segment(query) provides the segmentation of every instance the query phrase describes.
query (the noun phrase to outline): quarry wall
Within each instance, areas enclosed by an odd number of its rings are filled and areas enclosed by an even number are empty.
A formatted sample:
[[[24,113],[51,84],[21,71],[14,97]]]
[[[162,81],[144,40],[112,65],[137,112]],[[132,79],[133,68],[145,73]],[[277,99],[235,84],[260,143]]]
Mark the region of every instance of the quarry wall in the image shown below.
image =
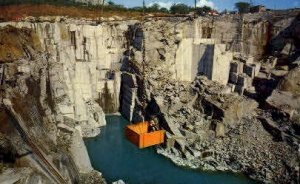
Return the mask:
[[[233,58],[233,53],[238,52],[258,58],[267,51],[267,44],[271,38],[276,36],[278,32],[288,25],[293,19],[286,15],[281,17],[267,14],[263,16],[259,15],[244,15],[213,17],[202,17],[192,21],[178,18],[163,19],[157,18],[146,20],[138,30],[138,21],[121,21],[114,23],[108,23],[96,24],[92,21],[74,20],[70,21],[63,18],[58,18],[52,21],[33,22],[29,21],[1,23],[0,27],[11,25],[19,28],[24,27],[32,29],[37,35],[43,51],[47,54],[47,59],[50,64],[48,69],[52,94],[57,110],[56,119],[62,122],[66,117],[80,123],[83,129],[85,125],[97,127],[105,124],[104,113],[111,113],[118,112],[120,108],[121,76],[121,70],[125,58],[133,59],[124,52],[130,52],[137,64],[145,67],[147,71],[152,67],[156,67],[157,71],[152,71],[149,75],[157,76],[156,72],[161,71],[172,80],[192,82],[196,76],[200,74],[205,75],[210,79],[226,85],[229,77],[229,65]],[[126,39],[126,33],[130,31],[133,37]],[[136,94],[131,97],[136,98],[140,95]],[[129,31],[129,25],[134,28]],[[135,101],[131,99],[127,103]]]

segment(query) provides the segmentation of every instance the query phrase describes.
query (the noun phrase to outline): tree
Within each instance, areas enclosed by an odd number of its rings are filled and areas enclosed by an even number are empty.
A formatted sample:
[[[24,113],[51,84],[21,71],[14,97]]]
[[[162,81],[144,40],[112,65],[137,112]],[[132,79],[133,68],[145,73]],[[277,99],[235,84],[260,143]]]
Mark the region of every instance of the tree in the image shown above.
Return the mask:
[[[101,15],[103,15],[104,8],[105,0],[102,0],[101,11]]]
[[[250,7],[251,7],[250,3],[244,2],[237,2],[236,4],[235,2],[235,7],[238,11],[240,13],[248,13],[250,11]]]
[[[139,12],[143,12],[143,7],[138,6],[138,7],[129,8],[128,10],[133,11]]]
[[[145,13],[145,9],[146,7],[145,0],[143,0],[143,16]]]
[[[153,5],[147,8],[147,11],[150,12],[157,12],[161,9],[160,8],[159,4],[155,3]]]
[[[165,13],[169,13],[169,10],[166,8],[162,7],[161,9],[160,7],[160,12]]]
[[[112,1],[110,1],[109,0],[108,5],[113,6],[116,4]]]
[[[228,14],[229,12],[226,8],[224,11],[223,10],[221,14]]]
[[[198,7],[195,9],[196,13],[196,14],[200,15],[204,15],[212,11],[212,8],[208,6],[204,6],[202,7]]]
[[[192,9],[188,6],[184,4],[173,4],[170,9],[170,12],[173,14],[188,14],[191,10]]]

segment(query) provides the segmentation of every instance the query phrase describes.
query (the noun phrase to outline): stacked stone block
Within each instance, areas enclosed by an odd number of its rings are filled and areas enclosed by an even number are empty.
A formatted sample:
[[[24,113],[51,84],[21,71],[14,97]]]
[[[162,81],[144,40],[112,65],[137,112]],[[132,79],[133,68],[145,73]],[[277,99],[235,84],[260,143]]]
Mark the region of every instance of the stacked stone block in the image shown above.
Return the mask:
[[[232,92],[236,92],[243,96],[244,92],[244,91],[249,89],[253,90],[253,80],[258,74],[260,70],[261,64],[259,63],[255,63],[252,57],[246,59],[245,58],[241,59],[237,59],[231,62],[230,65],[230,69],[228,86],[229,86]]]

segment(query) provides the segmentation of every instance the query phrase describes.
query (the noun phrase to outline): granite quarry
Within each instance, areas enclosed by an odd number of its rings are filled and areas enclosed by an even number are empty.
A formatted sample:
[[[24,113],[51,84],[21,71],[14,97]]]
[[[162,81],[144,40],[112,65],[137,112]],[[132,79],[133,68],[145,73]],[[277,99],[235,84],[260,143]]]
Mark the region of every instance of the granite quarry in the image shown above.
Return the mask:
[[[62,17],[26,17],[20,21],[0,22],[0,156],[5,162],[1,163],[0,182],[39,183],[106,183],[100,172],[93,169],[83,141],[83,137],[93,137],[101,133],[100,127],[106,125],[105,115],[118,112],[132,123],[139,122],[155,116],[163,129],[167,130],[165,143],[157,148],[157,152],[169,158],[177,165],[211,171],[225,171],[242,173],[259,182],[272,183],[300,183],[300,18],[299,9],[283,11],[273,11],[253,14],[194,17],[147,17],[143,20],[125,20],[119,19],[100,21]]]

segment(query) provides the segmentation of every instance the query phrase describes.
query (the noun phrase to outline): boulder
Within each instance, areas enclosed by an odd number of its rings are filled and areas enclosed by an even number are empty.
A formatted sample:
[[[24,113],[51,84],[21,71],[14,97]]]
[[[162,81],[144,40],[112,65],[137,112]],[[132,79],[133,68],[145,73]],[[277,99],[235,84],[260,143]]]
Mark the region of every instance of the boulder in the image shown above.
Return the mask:
[[[70,148],[70,152],[75,163],[79,170],[79,172],[84,173],[88,173],[92,171],[93,170],[87,150],[79,131],[77,130],[73,132],[72,138],[72,142]]]
[[[62,123],[59,123],[57,126],[57,128],[69,133],[73,133],[74,132],[74,128],[70,127],[69,126]]]
[[[273,76],[278,77],[282,77],[288,74],[288,71],[286,70],[272,70],[272,72],[271,72]]]
[[[228,84],[229,89],[230,87],[230,92],[234,92],[235,90],[236,85],[234,84]]]
[[[300,95],[300,67],[297,67],[289,72],[281,82],[279,83],[278,90],[283,91],[292,92],[290,93]]]
[[[288,43],[287,42],[281,51],[282,56],[283,55],[287,55],[287,57],[290,53],[293,47],[293,44],[289,42]]]
[[[229,81],[230,82],[234,84],[236,84],[238,80],[238,74],[233,72],[230,72]]]
[[[234,92],[236,92],[241,95],[243,95],[245,88],[243,85],[236,85],[234,89]]]
[[[246,64],[245,66],[244,64],[244,73],[246,73],[250,78],[254,78],[255,76],[255,69],[256,71],[255,66]]]
[[[300,65],[300,55],[293,63],[293,65],[297,66],[298,68]]]
[[[243,71],[244,63],[240,62],[236,61],[238,62],[231,62],[230,65],[230,72],[236,73],[241,74],[239,73],[243,73]]]
[[[225,127],[223,123],[217,123],[215,131],[216,133],[216,137],[225,137]]]
[[[122,180],[119,180],[112,183],[113,184],[124,184],[126,183]]]
[[[268,105],[272,108],[277,110],[282,115],[285,117],[292,119],[295,112],[295,111],[299,109],[300,100],[300,96],[298,95],[294,95],[290,92],[274,90],[271,96],[266,101]]]

